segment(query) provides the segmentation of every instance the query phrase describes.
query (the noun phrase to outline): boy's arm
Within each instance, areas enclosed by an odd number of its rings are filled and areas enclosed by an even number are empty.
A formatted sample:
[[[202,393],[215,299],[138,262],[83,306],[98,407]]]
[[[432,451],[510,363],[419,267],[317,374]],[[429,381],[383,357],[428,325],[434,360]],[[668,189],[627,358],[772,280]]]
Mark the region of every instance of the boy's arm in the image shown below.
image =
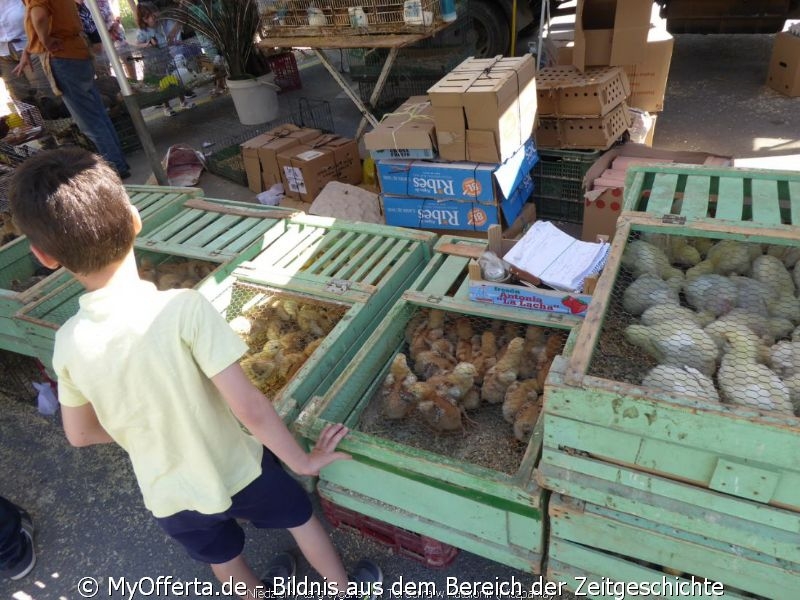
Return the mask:
[[[71,445],[78,447],[104,443],[110,443],[114,441],[101,425],[91,404],[87,402],[77,407],[61,405],[62,423],[67,439]]]
[[[320,469],[337,460],[351,458],[345,453],[335,451],[337,445],[349,430],[342,424],[328,425],[323,430],[315,446],[309,454],[304,451],[284,423],[271,403],[249,380],[238,363],[234,363],[213,377],[212,381],[221,393],[235,415],[254,437],[267,447],[294,472],[300,475],[317,475]]]

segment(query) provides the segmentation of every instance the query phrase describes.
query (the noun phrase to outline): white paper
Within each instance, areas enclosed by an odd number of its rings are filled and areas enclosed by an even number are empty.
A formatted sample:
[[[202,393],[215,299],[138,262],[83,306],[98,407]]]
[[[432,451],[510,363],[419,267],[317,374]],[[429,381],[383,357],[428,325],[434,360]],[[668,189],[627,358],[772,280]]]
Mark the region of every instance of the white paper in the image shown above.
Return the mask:
[[[504,257],[508,263],[537,277],[544,283],[554,288],[567,291],[581,291],[585,277],[599,272],[607,257],[610,244],[584,242],[576,239],[563,232],[547,221],[537,221]]]

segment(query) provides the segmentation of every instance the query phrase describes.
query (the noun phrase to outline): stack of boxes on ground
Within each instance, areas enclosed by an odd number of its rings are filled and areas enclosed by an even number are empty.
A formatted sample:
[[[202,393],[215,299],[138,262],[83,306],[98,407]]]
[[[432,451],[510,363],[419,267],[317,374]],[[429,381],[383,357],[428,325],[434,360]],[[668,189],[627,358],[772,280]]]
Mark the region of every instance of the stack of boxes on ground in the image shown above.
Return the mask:
[[[257,193],[271,188],[276,184],[283,185],[283,194],[290,199],[304,203],[311,203],[328,182],[335,181],[356,185],[361,182],[362,172],[357,143],[352,139],[326,134],[317,129],[303,128],[286,123],[243,143],[241,147],[249,189]]]
[[[585,179],[588,170],[623,137],[648,146],[652,145],[657,114],[662,111],[674,40],[666,31],[664,22],[658,20],[652,0],[578,0],[575,15],[556,17],[549,22],[541,54],[546,65],[537,74],[539,124],[536,129],[536,139],[540,154],[540,163],[534,170],[534,198],[539,216],[584,225],[583,239],[593,242],[595,233],[611,234],[622,202],[600,203],[603,208],[617,207],[613,219],[605,216],[602,231],[584,227],[589,220],[585,211],[594,208],[584,195],[587,190]]]
[[[535,64],[532,55],[516,58],[466,59],[427,91],[428,97],[412,97],[365,136],[365,145],[375,160],[386,224],[427,229],[467,232],[485,232],[493,223],[508,227],[522,214],[533,188],[530,172],[538,157],[531,137],[536,113]]]

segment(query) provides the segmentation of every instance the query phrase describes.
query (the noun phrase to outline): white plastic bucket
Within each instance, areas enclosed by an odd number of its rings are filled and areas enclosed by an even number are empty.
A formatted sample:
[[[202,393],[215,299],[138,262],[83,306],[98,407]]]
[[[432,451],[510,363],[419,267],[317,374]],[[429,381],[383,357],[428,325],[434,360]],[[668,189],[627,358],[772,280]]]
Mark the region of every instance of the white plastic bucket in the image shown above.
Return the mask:
[[[277,96],[277,92],[280,88],[271,81],[273,75],[269,74],[256,79],[236,80],[228,80],[227,85],[230,91],[239,120],[243,125],[252,125],[264,123],[277,117],[279,110],[279,104]]]

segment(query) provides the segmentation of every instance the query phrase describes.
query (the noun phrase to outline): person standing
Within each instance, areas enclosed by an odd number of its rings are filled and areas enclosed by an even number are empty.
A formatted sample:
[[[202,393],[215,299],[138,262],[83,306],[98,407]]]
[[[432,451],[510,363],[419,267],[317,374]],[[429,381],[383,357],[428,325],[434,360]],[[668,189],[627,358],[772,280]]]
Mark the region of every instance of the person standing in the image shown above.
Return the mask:
[[[0,575],[12,580],[18,580],[27,575],[34,568],[36,557],[33,545],[33,524],[30,516],[26,511],[0,495]]]
[[[13,71],[19,62],[21,54],[27,43],[24,27],[24,21],[25,7],[21,0],[0,0],[0,74],[12,99],[16,101],[23,101],[41,96],[51,96],[47,80],[38,57],[32,57],[31,68],[27,69],[19,76],[14,75]]]
[[[55,92],[61,94],[70,113],[80,129],[94,144],[102,156],[113,166],[122,179],[130,177],[130,168],[125,158],[115,129],[106,111],[94,82],[95,73],[90,51],[83,35],[82,26],[74,0],[24,0],[26,9],[25,18],[25,30],[29,41],[14,72],[18,74],[31,63],[31,55],[39,55]]]

